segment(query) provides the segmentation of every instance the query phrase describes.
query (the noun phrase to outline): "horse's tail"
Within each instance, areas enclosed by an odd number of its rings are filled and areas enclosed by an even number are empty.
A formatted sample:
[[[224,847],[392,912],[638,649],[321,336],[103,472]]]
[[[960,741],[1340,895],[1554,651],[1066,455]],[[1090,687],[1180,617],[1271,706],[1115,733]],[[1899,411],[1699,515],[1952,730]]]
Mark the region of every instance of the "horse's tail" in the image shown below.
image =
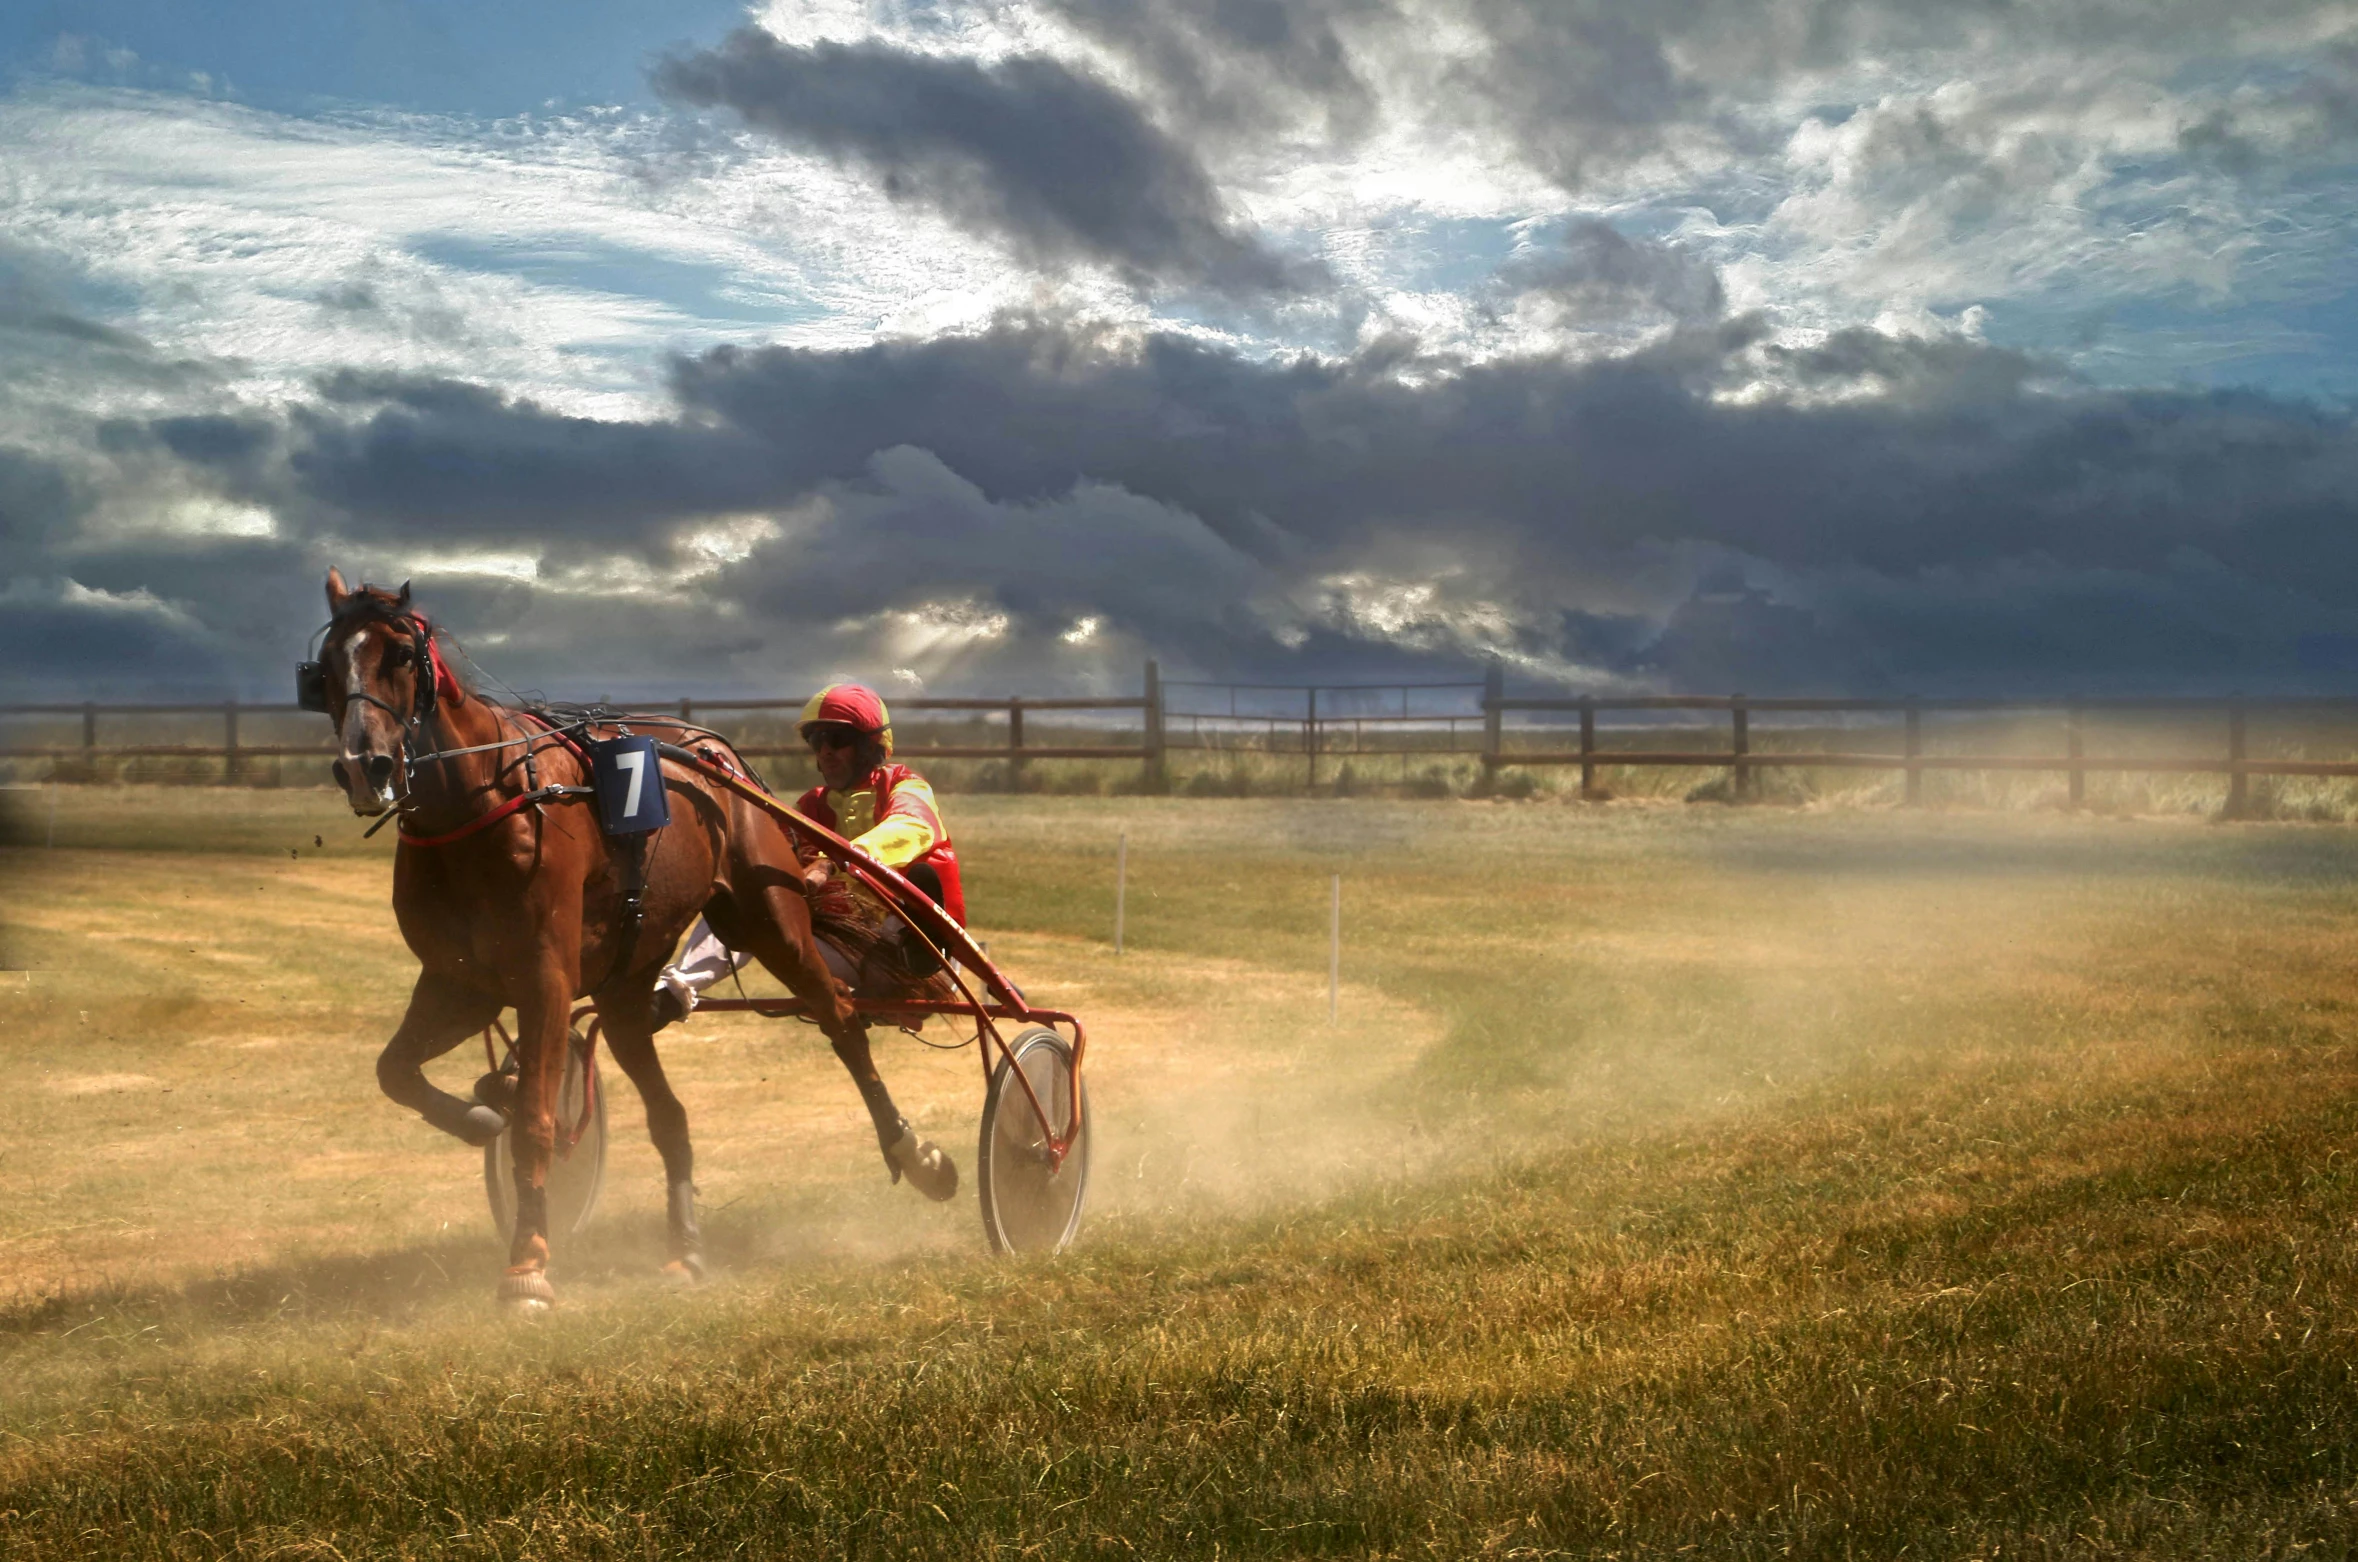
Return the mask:
[[[901,926],[901,916],[882,907],[871,894],[853,889],[845,876],[836,876],[810,897],[814,934],[840,949],[857,975],[856,986],[865,993],[945,1000],[955,996],[954,988],[936,960],[928,957],[928,946]]]
[[[809,896],[814,934],[836,945],[846,955],[854,969],[863,968],[885,940],[888,924],[887,913],[870,897],[856,892],[845,875],[831,877],[826,884]]]

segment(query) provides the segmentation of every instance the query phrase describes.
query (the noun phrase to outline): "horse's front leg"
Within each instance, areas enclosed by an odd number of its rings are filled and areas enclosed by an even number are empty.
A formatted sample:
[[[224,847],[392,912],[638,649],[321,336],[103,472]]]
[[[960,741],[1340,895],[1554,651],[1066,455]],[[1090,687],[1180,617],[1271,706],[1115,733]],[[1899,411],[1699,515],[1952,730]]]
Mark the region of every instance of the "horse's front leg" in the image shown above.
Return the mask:
[[[535,951],[536,961],[514,994],[518,1017],[517,1051],[519,1066],[512,1135],[516,1217],[508,1266],[499,1288],[500,1299],[516,1312],[537,1313],[553,1306],[554,1292],[547,1277],[549,1242],[546,1181],[554,1157],[556,1112],[569,1040],[571,1002],[578,987],[578,923],[569,929],[546,929]]]
[[[697,1218],[693,1178],[694,1158],[685,1108],[669,1084],[653,1043],[654,970],[630,971],[596,995],[608,1051],[633,1084],[642,1099],[649,1134],[663,1162],[667,1188],[667,1252],[664,1273],[679,1280],[702,1280],[705,1270],[701,1233]]]
[[[431,1125],[477,1146],[491,1142],[506,1125],[499,1112],[489,1105],[463,1100],[435,1087],[423,1074],[422,1065],[493,1023],[505,1004],[501,995],[461,985],[444,974],[422,969],[401,1025],[381,1053],[376,1066],[380,1087],[391,1100],[417,1111]]]

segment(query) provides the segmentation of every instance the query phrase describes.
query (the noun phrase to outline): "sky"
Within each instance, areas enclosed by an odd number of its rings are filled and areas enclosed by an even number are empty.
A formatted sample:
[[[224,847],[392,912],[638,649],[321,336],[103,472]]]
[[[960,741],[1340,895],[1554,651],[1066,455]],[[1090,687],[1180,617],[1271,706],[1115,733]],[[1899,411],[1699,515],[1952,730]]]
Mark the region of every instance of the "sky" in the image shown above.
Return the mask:
[[[1294,683],[1473,677],[1493,658],[1530,691],[2002,694],[2347,691],[2358,659],[2358,5],[2095,0],[788,0],[767,4],[410,0],[33,0],[0,13],[0,699],[287,699],[329,568],[413,591],[489,673],[556,696],[796,693],[841,676],[905,694],[1135,692],[1148,656],[1170,677]]]

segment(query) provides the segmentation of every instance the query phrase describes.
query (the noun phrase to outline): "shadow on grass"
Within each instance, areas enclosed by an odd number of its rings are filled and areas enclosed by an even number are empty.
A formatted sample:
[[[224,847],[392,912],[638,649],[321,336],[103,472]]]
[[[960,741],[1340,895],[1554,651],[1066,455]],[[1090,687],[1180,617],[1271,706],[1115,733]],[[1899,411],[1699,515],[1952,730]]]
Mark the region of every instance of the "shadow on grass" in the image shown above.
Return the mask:
[[[0,1302],[0,1342],[69,1333],[102,1318],[145,1324],[170,1321],[228,1328],[280,1321],[359,1319],[390,1323],[455,1306],[492,1308],[507,1245],[485,1225],[375,1252],[297,1256],[209,1277],[141,1283],[108,1280],[70,1284]],[[896,1220],[890,1206],[821,1207],[826,1201],[789,1198],[705,1210],[703,1222],[707,1271],[715,1280],[871,1264],[922,1255],[946,1256],[941,1232],[924,1222]],[[662,1276],[667,1236],[661,1214],[599,1216],[588,1231],[557,1244],[550,1269],[560,1293],[669,1288],[676,1283]]]
[[[490,1305],[503,1264],[505,1244],[486,1227],[369,1253],[324,1254],[255,1265],[211,1277],[141,1284],[113,1282],[62,1286],[0,1305],[0,1340],[58,1334],[103,1316],[156,1322],[170,1318],[229,1327],[282,1320],[352,1317],[391,1321],[473,1298]],[[663,1261],[664,1235],[660,1216],[649,1215],[604,1221],[561,1247],[553,1267],[559,1281],[606,1285],[655,1278]],[[757,1234],[730,1224],[707,1237],[719,1264],[749,1260],[760,1245]]]

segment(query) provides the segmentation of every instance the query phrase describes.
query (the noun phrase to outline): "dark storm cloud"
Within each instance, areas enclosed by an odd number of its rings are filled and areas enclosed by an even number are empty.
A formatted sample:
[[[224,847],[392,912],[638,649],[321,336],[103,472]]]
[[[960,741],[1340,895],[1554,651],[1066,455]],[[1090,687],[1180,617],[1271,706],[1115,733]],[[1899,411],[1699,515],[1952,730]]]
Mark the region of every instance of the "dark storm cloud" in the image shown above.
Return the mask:
[[[0,665],[8,669],[6,685],[14,695],[63,699],[95,688],[118,694],[176,695],[196,690],[209,695],[235,685],[231,660],[204,621],[143,589],[120,597],[60,576],[44,579],[17,579],[0,588]]]
[[[1286,291],[1298,281],[1286,263],[1233,224],[1210,177],[1189,149],[1156,127],[1133,100],[1094,78],[1045,57],[1015,57],[992,65],[898,49],[881,43],[788,45],[757,29],[745,27],[716,49],[663,61],[654,72],[659,91],[677,102],[732,109],[765,133],[874,173],[892,197],[931,205],[968,230],[1005,242],[1030,262],[1054,266],[1093,261],[1114,267],[1135,285],[1198,286],[1236,295]]]
[[[0,567],[65,532],[86,510],[87,498],[69,473],[58,463],[32,451],[0,445]]]
[[[1959,343],[1912,344],[1852,332],[1801,362],[1818,390],[1856,388],[1855,400],[1717,399],[1757,329],[1741,320],[1624,358],[1583,364],[1550,357],[1504,360],[1410,381],[1363,360],[1259,362],[1181,338],[1158,335],[1133,348],[1031,324],[974,336],[845,352],[720,350],[680,365],[676,381],[684,403],[768,445],[784,473],[841,478],[880,445],[918,445],[1001,500],[1053,496],[1088,478],[1186,508],[1246,547],[1269,526],[1319,545],[1346,544],[1387,526],[1428,529],[1461,519],[1499,525],[1534,557],[1651,540],[1698,540],[1797,565],[1907,571],[2041,553],[2071,565],[2149,568],[2180,548],[2198,548],[2257,576],[2358,590],[2358,444],[2345,417],[2255,394],[2037,392],[2021,355]],[[1910,395],[1872,394],[1895,379]]]
[[[996,502],[927,450],[901,445],[875,454],[855,480],[826,485],[828,504],[787,549],[776,550],[728,586],[749,601],[781,614],[842,616],[977,597],[1042,630],[1060,630],[1115,603],[1123,628],[1154,643],[1180,645],[1220,631],[1255,640],[1267,633],[1246,611],[1253,596],[1273,584],[1260,564],[1184,511],[1119,488],[1084,481],[1035,499]]]
[[[663,567],[697,518],[742,511],[789,518],[692,588],[709,643],[793,644],[816,658],[850,625],[888,641],[949,643],[989,619],[1002,648],[1048,641],[1089,617],[1180,663],[1237,675],[1298,673],[1318,646],[1448,665],[1493,649],[1534,667],[1609,659],[1666,679],[1744,677],[1738,687],[2014,687],[2028,677],[2095,687],[2176,687],[2201,677],[2300,682],[2296,637],[2358,631],[2358,434],[2345,414],[2249,393],[2105,392],[2070,383],[2029,357],[1973,344],[1844,332],[1805,352],[1768,346],[1757,322],[1739,318],[1685,331],[1644,352],[1600,362],[1534,357],[1461,367],[1376,352],[1351,360],[1255,360],[1181,336],[1108,337],[1045,322],[1011,322],[985,334],[846,350],[723,349],[675,365],[678,417],[646,424],[589,423],[450,383],[351,383],[286,422],[278,513],[332,517],[336,535],[376,546],[497,541],[563,560],[634,551]],[[1699,609],[1651,652],[1631,651],[1633,616],[1663,625],[1692,580],[1731,568],[1777,611],[1712,640]],[[244,470],[242,438],[182,439],[193,472]]]
[[[321,523],[353,522],[367,528],[394,527],[421,538],[495,544],[546,539],[560,544],[638,543],[655,527],[684,516],[739,509],[779,492],[764,452],[733,433],[671,424],[608,421],[563,414],[467,382],[347,373],[322,382],[322,405],[298,409],[287,432],[284,487],[252,492]]]

